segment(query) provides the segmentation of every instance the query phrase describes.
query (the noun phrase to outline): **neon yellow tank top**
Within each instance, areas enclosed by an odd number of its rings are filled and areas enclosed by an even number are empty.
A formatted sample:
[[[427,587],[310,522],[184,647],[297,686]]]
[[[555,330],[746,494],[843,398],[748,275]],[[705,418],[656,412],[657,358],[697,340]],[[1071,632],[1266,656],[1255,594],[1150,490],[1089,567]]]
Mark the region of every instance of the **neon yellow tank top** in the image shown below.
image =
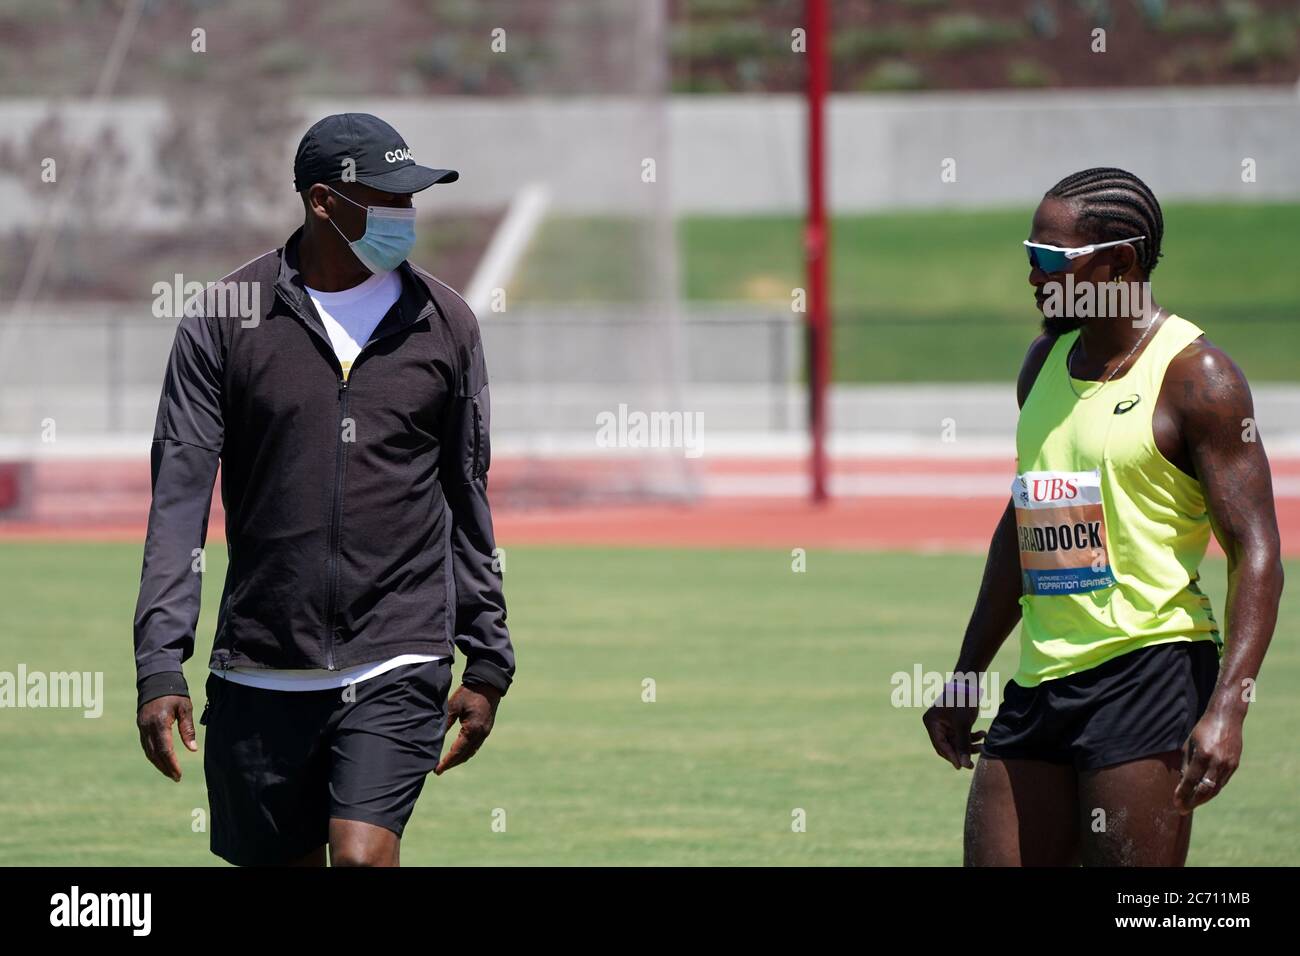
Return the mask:
[[[1012,487],[1022,568],[1021,656],[1015,683],[1027,686],[1081,672],[1129,651],[1172,641],[1212,640],[1223,650],[1209,598],[1199,590],[1199,567],[1205,555],[1211,531],[1201,484],[1170,463],[1157,449],[1152,428],[1153,413],[1168,363],[1203,332],[1195,325],[1171,313],[1151,336],[1127,372],[1103,384],[1070,378],[1065,360],[1079,332],[1058,336],[1023,406],[1017,429],[1017,475]]]

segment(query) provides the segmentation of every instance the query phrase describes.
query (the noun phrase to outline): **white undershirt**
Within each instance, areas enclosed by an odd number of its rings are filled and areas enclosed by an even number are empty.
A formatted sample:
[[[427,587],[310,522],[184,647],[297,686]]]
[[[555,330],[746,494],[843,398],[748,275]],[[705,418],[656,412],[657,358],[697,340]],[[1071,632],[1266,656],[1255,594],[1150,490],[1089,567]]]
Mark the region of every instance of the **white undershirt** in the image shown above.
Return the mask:
[[[352,288],[337,292],[325,292],[305,287],[323,322],[346,379],[353,362],[379,322],[401,296],[401,278],[398,272],[391,271],[374,275]]]
[[[355,287],[338,292],[325,292],[305,287],[325,326],[346,380],[354,361],[376,327],[401,294],[401,277],[395,270],[372,276]],[[212,672],[233,682],[263,689],[309,691],[336,689],[374,677],[406,664],[438,660],[442,655],[404,654],[395,657],[369,662],[338,670],[300,669],[229,668],[224,671],[213,667]]]

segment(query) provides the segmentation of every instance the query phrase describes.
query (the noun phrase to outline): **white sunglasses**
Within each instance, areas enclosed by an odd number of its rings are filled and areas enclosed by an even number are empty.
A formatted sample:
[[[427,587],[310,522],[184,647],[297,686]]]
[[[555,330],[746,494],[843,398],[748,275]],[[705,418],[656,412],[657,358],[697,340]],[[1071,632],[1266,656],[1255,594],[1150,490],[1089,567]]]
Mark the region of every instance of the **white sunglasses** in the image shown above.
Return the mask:
[[[1145,239],[1145,235],[1131,238],[1087,245],[1080,247],[1061,247],[1024,240],[1031,266],[1047,273],[1063,272],[1071,261],[1096,251]]]

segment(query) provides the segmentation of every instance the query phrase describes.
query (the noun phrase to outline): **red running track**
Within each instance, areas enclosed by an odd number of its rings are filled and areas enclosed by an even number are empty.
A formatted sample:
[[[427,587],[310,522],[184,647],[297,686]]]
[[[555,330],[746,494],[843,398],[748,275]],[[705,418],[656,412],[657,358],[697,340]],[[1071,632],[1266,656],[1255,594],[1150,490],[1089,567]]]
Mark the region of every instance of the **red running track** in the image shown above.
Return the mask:
[[[834,474],[856,490],[819,508],[794,495],[755,494],[746,480],[756,476],[797,487],[803,475],[802,462],[788,459],[728,459],[709,463],[703,478],[707,495],[694,504],[653,504],[514,508],[499,505],[493,509],[499,545],[538,545],[777,548],[822,548],[983,553],[1007,499],[1001,489],[1010,485],[1011,464],[996,460],[861,459],[835,462]],[[0,540],[99,540],[142,541],[148,507],[147,463],[79,463],[79,478],[42,464],[46,501],[29,520],[0,522]],[[1300,459],[1273,461],[1284,556],[1300,557]],[[892,491],[913,481],[949,480],[968,491],[964,496],[898,494]],[[210,521],[213,539],[219,541],[223,520],[218,499]],[[581,468],[581,463],[566,462],[564,468]]]

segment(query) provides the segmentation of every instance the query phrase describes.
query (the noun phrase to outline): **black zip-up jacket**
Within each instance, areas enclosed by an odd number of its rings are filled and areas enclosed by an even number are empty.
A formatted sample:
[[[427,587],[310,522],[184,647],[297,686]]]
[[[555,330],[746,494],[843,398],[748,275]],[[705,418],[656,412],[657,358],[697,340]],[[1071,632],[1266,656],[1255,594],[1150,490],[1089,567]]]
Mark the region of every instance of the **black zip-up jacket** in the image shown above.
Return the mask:
[[[134,631],[139,706],[161,695],[188,693],[181,665],[192,655],[200,603],[200,568],[213,484],[219,463],[229,559],[210,666],[337,669],[405,653],[448,654],[458,645],[468,660],[461,681],[508,690],[515,669],[486,490],[490,454],[488,384],[479,328],[471,309],[448,285],[403,263],[401,298],[382,319],[344,377],[328,336],[297,271],[298,229],[285,245],[241,267],[217,284],[255,283],[258,307],[252,318],[242,318],[212,289],[192,300],[178,326],[164,381],[152,446],[152,498]]]

